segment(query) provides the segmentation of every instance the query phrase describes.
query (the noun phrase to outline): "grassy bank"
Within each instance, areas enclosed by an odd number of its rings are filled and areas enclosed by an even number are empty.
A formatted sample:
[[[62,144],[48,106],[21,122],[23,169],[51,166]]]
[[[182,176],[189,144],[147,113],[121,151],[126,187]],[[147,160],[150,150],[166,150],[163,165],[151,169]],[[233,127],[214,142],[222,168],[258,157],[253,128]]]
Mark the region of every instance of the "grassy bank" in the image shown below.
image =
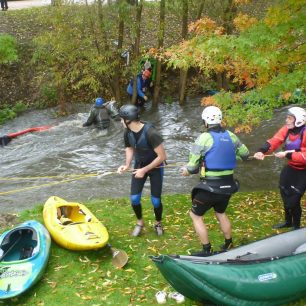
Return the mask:
[[[50,260],[47,269],[42,280],[24,295],[9,302],[0,302],[5,305],[44,305],[49,306],[62,305],[89,305],[93,306],[104,305],[157,305],[154,295],[158,290],[175,291],[164,279],[148,256],[160,254],[185,254],[192,250],[197,250],[201,247],[194,233],[190,218],[188,214],[190,203],[189,195],[168,195],[163,197],[165,235],[159,239],[155,234],[152,227],[154,222],[153,213],[149,198],[143,198],[143,209],[146,226],[144,234],[136,238],[129,236],[135,221],[128,199],[117,199],[97,200],[84,203],[107,227],[110,234],[110,242],[113,246],[126,251],[129,256],[129,264],[123,269],[116,269],[111,262],[111,253],[107,248],[96,251],[86,252],[74,252],[63,249],[52,243]],[[232,221],[234,242],[236,246],[254,241],[279,232],[271,229],[271,225],[281,220],[283,215],[281,201],[277,192],[264,192],[260,193],[239,193],[234,196],[228,209],[228,215]],[[211,242],[216,249],[224,241],[213,213],[210,211],[205,218],[209,228]],[[16,222],[34,219],[42,222],[42,205],[33,210],[23,212]],[[306,305],[305,299],[289,305]],[[187,299],[184,305],[199,305]],[[174,305],[177,303],[168,301],[166,305]],[[306,209],[303,204],[303,217],[306,213]]]

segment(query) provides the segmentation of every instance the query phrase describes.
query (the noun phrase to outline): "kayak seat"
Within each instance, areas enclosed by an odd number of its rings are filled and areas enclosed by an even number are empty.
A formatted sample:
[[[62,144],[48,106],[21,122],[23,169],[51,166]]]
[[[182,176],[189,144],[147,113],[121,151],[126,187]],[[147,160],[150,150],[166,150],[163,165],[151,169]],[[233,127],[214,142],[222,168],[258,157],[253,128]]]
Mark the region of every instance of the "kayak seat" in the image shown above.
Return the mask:
[[[29,258],[32,256],[34,248],[31,246],[25,246],[21,249],[20,254],[19,260],[21,260]]]
[[[63,216],[61,216],[60,221],[62,225],[67,225],[73,222],[70,218],[67,218]]]

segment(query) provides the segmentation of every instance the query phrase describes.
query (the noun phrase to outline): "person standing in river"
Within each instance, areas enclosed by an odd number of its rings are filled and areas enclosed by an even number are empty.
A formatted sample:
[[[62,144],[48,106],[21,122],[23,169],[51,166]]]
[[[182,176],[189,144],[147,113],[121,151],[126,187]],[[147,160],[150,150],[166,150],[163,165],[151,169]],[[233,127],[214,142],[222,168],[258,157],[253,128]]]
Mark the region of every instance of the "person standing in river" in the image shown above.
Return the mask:
[[[267,140],[263,146],[254,154],[254,158],[260,160],[264,160],[266,154],[270,154],[284,144],[284,150],[274,154],[276,158],[287,159],[287,164],[281,171],[279,182],[280,193],[283,201],[285,217],[285,221],[273,226],[274,229],[292,227],[295,229],[300,229],[302,211],[301,206],[301,199],[306,189],[306,129],[305,125],[306,121],[306,110],[300,107],[290,107],[287,112],[286,123],[271,139]]]
[[[114,104],[115,101],[110,101],[105,103],[104,99],[100,97],[98,97],[95,102],[90,111],[87,121],[83,123],[83,127],[86,127],[95,124],[95,127],[99,130],[105,130],[109,128],[110,124],[110,117],[116,120],[120,120],[120,118],[117,110]]]
[[[125,105],[120,108],[119,113],[123,125],[125,129],[124,134],[125,151],[126,159],[125,164],[120,166],[117,171],[121,174],[129,169],[134,158],[134,168],[132,175],[130,197],[132,207],[136,216],[137,220],[132,236],[139,236],[144,226],[144,222],[142,212],[141,198],[144,185],[148,177],[150,178],[151,194],[151,202],[154,208],[155,222],[154,228],[158,236],[163,235],[164,231],[161,223],[162,219],[163,207],[161,199],[163,176],[163,166],[166,159],[166,153],[163,144],[163,139],[160,134],[151,123],[140,121],[139,112],[138,108],[134,105]]]
[[[2,11],[4,11],[8,10],[8,5],[7,0],[1,0],[1,5]]]
[[[213,254],[207,228],[203,220],[203,216],[209,209],[213,208],[219,223],[225,239],[224,243],[221,247],[221,251],[228,251],[233,245],[230,221],[225,212],[232,194],[238,191],[238,183],[233,176],[236,165],[236,159],[248,160],[249,152],[246,146],[240,142],[239,138],[234,134],[221,126],[222,118],[222,113],[220,109],[214,106],[207,106],[202,113],[202,119],[207,131],[201,134],[196,140],[191,149],[187,166],[182,168],[182,175],[186,176],[200,172],[200,178],[201,182],[192,190],[192,206],[190,214],[195,230],[198,235],[203,246],[203,250],[190,254],[193,256],[209,256]]]

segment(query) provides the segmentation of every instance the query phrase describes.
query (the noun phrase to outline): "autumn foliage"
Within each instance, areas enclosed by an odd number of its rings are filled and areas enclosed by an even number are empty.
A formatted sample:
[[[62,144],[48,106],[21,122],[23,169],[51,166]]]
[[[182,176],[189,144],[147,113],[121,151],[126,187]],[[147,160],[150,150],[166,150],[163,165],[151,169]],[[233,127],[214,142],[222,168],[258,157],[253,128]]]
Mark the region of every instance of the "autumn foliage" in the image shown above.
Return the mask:
[[[218,26],[216,22],[211,19],[207,17],[205,17],[203,18],[191,23],[188,28],[188,30],[190,33],[194,33],[196,35],[202,35],[209,36],[214,34],[216,35],[220,35],[224,33],[224,29],[222,26]]]
[[[257,18],[247,15],[248,14],[239,13],[236,18],[235,18],[233,22],[237,30],[238,30],[241,32],[246,30],[254,25],[258,22]]]
[[[265,17],[260,20],[239,11],[233,21],[237,32],[230,35],[224,33],[224,29],[215,21],[210,18],[205,17],[190,24],[189,31],[192,35],[190,39],[168,49],[164,52],[164,59],[170,67],[180,68],[185,67],[194,67],[207,77],[215,78],[217,74],[224,74],[231,85],[232,91],[223,91],[212,97],[205,97],[202,101],[202,105],[217,105],[221,107],[225,115],[227,124],[235,126],[238,131],[250,132],[251,128],[272,115],[274,109],[293,102],[298,103],[303,101],[304,95],[297,96],[294,93],[297,88],[304,88],[305,62],[304,48],[305,42],[304,28],[302,20],[304,19],[303,11],[304,1],[287,0],[269,9]],[[245,5],[249,1],[234,1],[238,5]]]

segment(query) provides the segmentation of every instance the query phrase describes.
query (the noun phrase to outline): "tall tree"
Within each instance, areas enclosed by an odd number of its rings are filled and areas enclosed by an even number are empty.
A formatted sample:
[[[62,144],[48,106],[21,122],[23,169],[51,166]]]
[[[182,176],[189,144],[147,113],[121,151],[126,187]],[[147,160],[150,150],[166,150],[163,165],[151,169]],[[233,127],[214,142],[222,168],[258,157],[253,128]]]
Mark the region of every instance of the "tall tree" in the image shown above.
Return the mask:
[[[116,57],[117,62],[115,65],[114,70],[113,85],[114,85],[113,89],[115,97],[115,100],[120,104],[122,104],[120,90],[120,85],[121,57],[123,44],[124,36],[124,17],[126,10],[126,1],[124,0],[117,0],[118,10],[118,31],[117,52],[117,59]]]
[[[134,65],[136,66],[134,78],[133,76],[133,85],[134,83],[133,90],[132,103],[134,104],[136,103],[137,95],[137,85],[136,87],[137,81],[138,66],[140,51],[140,44],[141,24],[141,18],[143,6],[143,0],[137,1],[139,0],[136,0],[136,34],[134,48],[133,52],[134,58]]]
[[[160,21],[158,35],[158,44],[157,46],[158,50],[162,49],[164,45],[165,25],[165,0],[161,0],[160,3]],[[160,98],[160,91],[161,71],[161,59],[157,57],[156,70],[154,89],[153,104],[154,106],[158,105]]]
[[[185,95],[186,87],[188,72],[188,68],[183,67],[180,71],[179,93],[179,103],[184,105],[185,101]],[[188,31],[188,0],[182,0],[182,27],[181,34],[182,40],[183,40],[187,39]]]
[[[202,17],[203,9],[204,11],[205,0],[199,0],[199,5],[197,13],[197,17],[196,18],[197,20],[201,18]]]
[[[223,26],[225,30],[225,33],[229,35],[233,34],[234,28],[234,24],[233,22],[237,14],[237,4],[235,0],[228,0],[224,8],[222,19]],[[229,82],[227,76],[227,71],[222,71],[224,72],[218,72],[216,75],[217,83],[217,87],[219,90],[222,89],[227,91],[229,88]]]

